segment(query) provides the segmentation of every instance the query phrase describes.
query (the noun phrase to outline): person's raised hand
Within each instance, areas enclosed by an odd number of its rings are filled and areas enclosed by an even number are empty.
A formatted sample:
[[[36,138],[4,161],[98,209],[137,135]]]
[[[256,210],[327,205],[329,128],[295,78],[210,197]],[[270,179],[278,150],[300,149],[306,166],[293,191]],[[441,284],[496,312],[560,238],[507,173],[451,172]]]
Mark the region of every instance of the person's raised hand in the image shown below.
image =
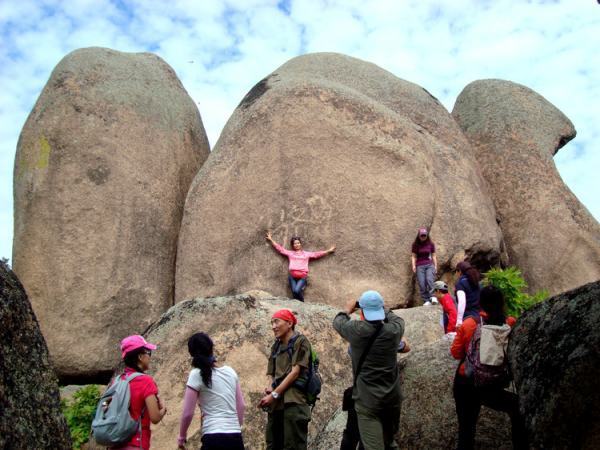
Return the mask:
[[[266,240],[270,241],[271,243],[272,241],[272,235],[270,230],[267,230],[266,235]]]
[[[354,299],[348,299],[345,305],[345,313],[346,311],[349,315],[356,311],[356,300]]]
[[[327,251],[329,253],[334,253],[336,249],[336,246],[334,245],[330,247]]]

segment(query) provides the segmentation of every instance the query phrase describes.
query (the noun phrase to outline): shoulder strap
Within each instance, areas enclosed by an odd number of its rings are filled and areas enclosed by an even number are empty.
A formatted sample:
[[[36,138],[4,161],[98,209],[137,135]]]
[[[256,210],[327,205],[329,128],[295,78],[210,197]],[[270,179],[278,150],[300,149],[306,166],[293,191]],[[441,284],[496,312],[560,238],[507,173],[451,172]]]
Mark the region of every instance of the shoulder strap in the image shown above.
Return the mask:
[[[355,376],[354,375],[353,388],[356,384],[356,382],[361,370],[366,357],[378,335],[379,335],[383,327],[383,323],[381,323],[376,326],[375,332],[370,336],[369,341],[362,354],[357,365]]]
[[[272,360],[273,360],[272,377],[275,377],[276,365],[276,357],[280,354],[281,342],[280,340],[276,340],[272,347],[273,349],[271,356]],[[293,354],[293,348],[297,339],[301,335],[298,333],[292,336],[288,342],[287,346],[285,350],[289,356],[291,361]]]
[[[141,376],[145,374],[139,372],[135,372],[126,377],[125,381],[128,383],[135,378],[138,378],[136,377]]]

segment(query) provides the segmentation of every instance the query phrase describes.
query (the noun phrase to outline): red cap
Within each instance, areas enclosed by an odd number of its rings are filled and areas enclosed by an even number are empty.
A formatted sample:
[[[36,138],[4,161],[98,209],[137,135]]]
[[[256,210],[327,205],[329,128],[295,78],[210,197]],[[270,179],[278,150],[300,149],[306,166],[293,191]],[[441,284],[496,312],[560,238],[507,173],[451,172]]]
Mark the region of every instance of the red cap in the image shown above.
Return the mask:
[[[286,309],[282,309],[277,311],[273,314],[272,318],[276,318],[290,322],[295,325],[296,323],[297,325],[297,320],[293,313],[290,310]]]
[[[138,335],[133,335],[125,338],[121,341],[122,358],[125,358],[126,354],[134,350],[141,348],[145,348],[149,350],[154,350],[158,347],[153,344],[147,342],[142,336]]]

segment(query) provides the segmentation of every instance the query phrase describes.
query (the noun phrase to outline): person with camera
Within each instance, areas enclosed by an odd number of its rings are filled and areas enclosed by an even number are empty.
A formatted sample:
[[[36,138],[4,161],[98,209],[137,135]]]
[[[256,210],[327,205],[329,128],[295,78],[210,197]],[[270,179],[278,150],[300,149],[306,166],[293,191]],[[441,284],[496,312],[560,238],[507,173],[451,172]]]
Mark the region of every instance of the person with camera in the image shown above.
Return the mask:
[[[308,423],[311,419],[311,409],[308,404],[306,394],[298,384],[299,380],[308,369],[310,361],[311,347],[309,340],[303,335],[295,331],[297,320],[293,313],[287,309],[282,309],[275,312],[271,319],[271,326],[276,340],[271,348],[267,369],[268,385],[258,406],[268,413],[266,433],[267,450],[307,450]]]
[[[404,331],[404,320],[390,311],[384,311],[384,300],[378,292],[370,290],[363,293],[357,302],[352,299],[347,302],[343,311],[337,314],[333,322],[334,329],[350,344],[353,373],[353,385],[350,399],[345,399],[345,403],[352,402],[357,416],[360,435],[365,450],[376,450],[397,448],[394,438],[399,426],[401,403],[400,380],[397,362],[397,354]],[[350,315],[359,309],[366,320],[351,320]]]

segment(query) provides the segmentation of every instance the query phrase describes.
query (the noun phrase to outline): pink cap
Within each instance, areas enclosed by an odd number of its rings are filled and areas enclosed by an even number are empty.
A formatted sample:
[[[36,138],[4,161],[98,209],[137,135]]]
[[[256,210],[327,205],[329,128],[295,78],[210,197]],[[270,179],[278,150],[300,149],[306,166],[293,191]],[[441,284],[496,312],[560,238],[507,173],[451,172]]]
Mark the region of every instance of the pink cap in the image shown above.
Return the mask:
[[[427,235],[428,233],[427,228],[419,228],[419,235],[423,235],[423,234]]]
[[[149,350],[154,350],[158,347],[153,344],[147,342],[142,336],[138,335],[133,335],[125,338],[121,341],[122,358],[126,357],[126,354],[134,350],[141,348],[145,348]]]

